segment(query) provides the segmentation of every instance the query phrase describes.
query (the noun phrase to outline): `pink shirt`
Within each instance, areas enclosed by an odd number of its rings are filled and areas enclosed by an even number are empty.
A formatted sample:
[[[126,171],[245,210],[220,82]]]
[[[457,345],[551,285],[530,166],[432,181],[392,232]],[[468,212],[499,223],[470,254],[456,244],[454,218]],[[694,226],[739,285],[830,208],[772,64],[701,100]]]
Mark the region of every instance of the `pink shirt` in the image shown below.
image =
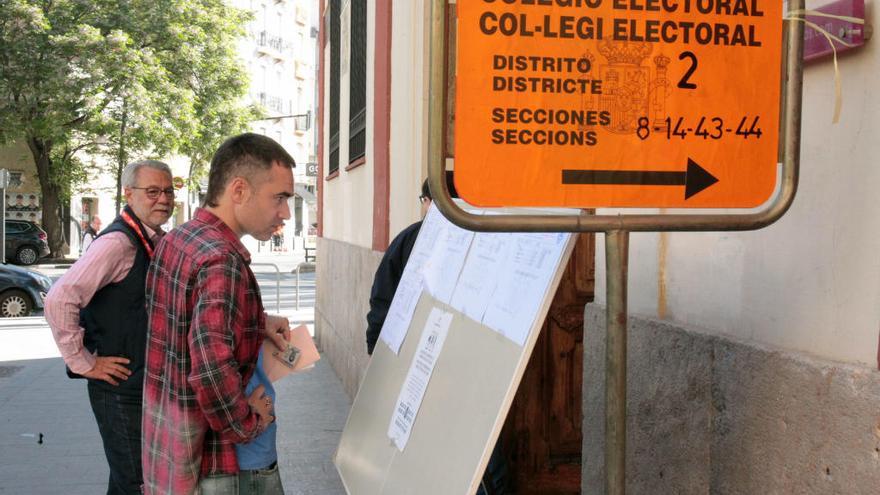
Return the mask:
[[[123,232],[111,232],[94,240],[87,251],[74,263],[64,276],[54,283],[46,297],[44,308],[44,313],[62,357],[72,372],[80,374],[90,371],[95,365],[95,356],[83,347],[84,329],[79,326],[79,313],[91,300],[96,292],[107,285],[123,280],[132,267],[137,249]],[[157,233],[145,225],[144,229],[151,238],[155,238]]]

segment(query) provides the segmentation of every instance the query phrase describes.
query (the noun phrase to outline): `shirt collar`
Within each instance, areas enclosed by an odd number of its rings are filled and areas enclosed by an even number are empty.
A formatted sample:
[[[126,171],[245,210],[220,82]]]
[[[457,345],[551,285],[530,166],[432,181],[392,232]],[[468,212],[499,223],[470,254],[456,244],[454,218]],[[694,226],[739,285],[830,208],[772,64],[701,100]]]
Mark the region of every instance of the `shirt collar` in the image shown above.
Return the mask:
[[[142,221],[141,223],[143,226],[144,230],[148,237],[148,238],[153,239],[156,235],[160,236],[164,234],[164,230],[163,232],[161,228],[155,230],[150,227],[144,223]]]
[[[236,251],[242,256],[246,263],[250,263],[251,259],[250,253],[242,243],[240,239],[230,227],[218,217],[209,211],[203,208],[198,208],[195,213],[194,219],[217,229],[224,239],[228,241]]]

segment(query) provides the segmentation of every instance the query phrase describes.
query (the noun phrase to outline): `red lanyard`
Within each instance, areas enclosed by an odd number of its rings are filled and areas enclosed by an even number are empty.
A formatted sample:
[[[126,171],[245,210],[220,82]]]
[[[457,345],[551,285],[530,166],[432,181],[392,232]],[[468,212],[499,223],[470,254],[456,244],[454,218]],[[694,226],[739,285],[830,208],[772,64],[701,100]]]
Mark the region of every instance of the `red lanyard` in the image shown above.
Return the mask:
[[[153,257],[153,248],[151,244],[147,239],[144,234],[140,226],[128,213],[128,212],[124,210],[121,212],[121,216],[123,219],[137,234],[145,248],[150,259]]]

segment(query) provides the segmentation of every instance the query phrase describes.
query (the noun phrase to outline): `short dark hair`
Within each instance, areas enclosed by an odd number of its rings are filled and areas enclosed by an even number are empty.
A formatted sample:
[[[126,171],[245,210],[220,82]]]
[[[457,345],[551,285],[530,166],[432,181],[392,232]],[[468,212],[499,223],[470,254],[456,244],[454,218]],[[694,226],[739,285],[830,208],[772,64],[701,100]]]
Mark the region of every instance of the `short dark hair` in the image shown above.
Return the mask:
[[[230,138],[220,145],[213,157],[210,166],[208,185],[205,201],[207,206],[216,207],[219,199],[231,179],[236,176],[245,177],[257,170],[269,170],[276,162],[289,168],[295,168],[295,161],[281,145],[269,137],[253,133],[245,133]]]
[[[445,178],[447,187],[452,198],[459,198],[458,194],[454,185],[454,171],[445,171]],[[422,186],[422,197],[433,200],[428,184],[428,179],[425,179]]]

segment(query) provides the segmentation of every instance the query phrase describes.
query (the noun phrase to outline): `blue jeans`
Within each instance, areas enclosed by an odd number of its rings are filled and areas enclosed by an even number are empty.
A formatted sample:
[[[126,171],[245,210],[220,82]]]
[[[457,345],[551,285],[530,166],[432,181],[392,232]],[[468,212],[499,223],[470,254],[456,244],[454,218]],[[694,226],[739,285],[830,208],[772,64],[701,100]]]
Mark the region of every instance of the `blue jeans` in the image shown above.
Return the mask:
[[[199,485],[199,491],[201,495],[283,495],[284,493],[277,462],[265,469],[249,470],[241,470],[238,475],[210,475],[201,479]]]
[[[142,398],[138,396],[130,396],[117,394],[95,385],[90,381],[87,388],[92,409],[96,419],[110,471],[107,491],[107,495],[142,494],[141,438]]]

